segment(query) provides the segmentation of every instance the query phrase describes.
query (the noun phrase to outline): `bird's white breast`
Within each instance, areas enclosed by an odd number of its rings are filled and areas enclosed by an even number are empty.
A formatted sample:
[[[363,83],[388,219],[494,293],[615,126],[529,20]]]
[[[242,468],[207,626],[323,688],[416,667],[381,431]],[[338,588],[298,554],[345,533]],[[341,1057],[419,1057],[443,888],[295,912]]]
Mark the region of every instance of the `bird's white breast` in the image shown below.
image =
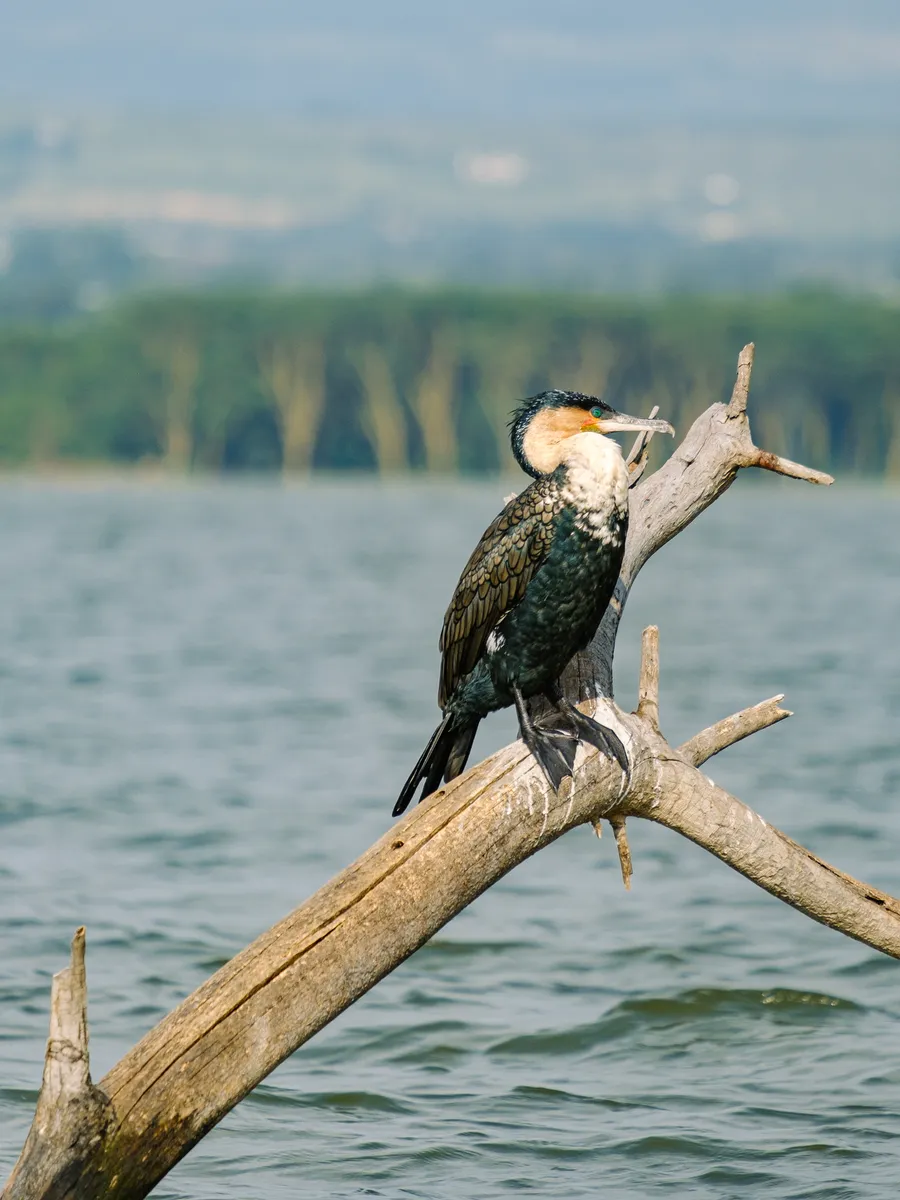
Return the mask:
[[[563,500],[575,509],[577,527],[606,543],[617,545],[621,544],[620,523],[627,512],[628,498],[628,472],[619,446],[607,437],[593,432],[584,432],[568,438],[565,444],[566,476],[562,491]]]

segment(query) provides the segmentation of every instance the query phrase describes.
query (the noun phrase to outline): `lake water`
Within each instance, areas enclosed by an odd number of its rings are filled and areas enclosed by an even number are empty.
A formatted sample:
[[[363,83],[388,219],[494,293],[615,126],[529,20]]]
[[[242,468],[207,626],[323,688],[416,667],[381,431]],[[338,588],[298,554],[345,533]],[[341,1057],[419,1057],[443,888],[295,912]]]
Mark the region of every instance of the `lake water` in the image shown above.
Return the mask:
[[[0,1176],[12,1166],[30,1122],[42,1067],[51,974],[65,964],[74,927],[87,925],[93,1074],[97,1080],[150,1026],[228,958],[354,858],[388,827],[395,793],[435,723],[436,641],[445,603],[465,558],[509,487],[505,482],[392,484],[324,480],[304,487],[79,485],[5,481],[0,496]],[[669,831],[631,822],[634,891],[623,891],[612,841],[579,828],[512,873],[265,1081],[157,1187],[155,1196],[196,1200],[379,1197],[479,1200],[527,1193],[536,1197],[895,1198],[900,1187],[900,964],[810,922]],[[783,690],[796,716],[709,763],[712,777],[816,852],[888,892],[900,893],[900,494],[838,485],[831,489],[744,480],[648,566],[636,585],[621,632],[616,676],[620,702],[634,703],[640,627],[661,626],[662,726],[674,744],[729,712]],[[486,753],[514,734],[505,713],[491,719],[477,746]]]

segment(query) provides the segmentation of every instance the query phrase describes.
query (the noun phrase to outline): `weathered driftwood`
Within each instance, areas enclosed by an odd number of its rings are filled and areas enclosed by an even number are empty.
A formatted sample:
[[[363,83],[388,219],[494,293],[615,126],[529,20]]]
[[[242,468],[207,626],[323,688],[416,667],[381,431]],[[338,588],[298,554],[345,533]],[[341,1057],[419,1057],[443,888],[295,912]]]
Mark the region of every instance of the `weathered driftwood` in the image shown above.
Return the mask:
[[[44,1079],[33,1128],[4,1194],[5,1199],[143,1197],[191,1147],[278,1064],[411,954],[466,905],[524,859],[579,824],[612,823],[626,884],[631,874],[625,819],[643,816],[685,835],[773,894],[817,920],[895,957],[900,957],[900,902],[844,875],[792,841],[696,770],[709,756],[789,715],[775,697],[715,725],[673,749],[659,732],[657,631],[645,632],[638,711],[627,715],[611,701],[612,657],[619,617],[634,579],[648,558],[723,493],[743,466],[758,466],[811,482],[830,483],[830,477],[760,451],[752,443],[745,409],[753,346],[740,355],[737,382],[730,404],[715,404],[698,418],[668,463],[632,489],[630,534],[616,597],[591,648],[567,670],[566,690],[616,728],[628,748],[633,768],[628,788],[618,767],[589,750],[580,760],[573,784],[553,794],[521,742],[511,744],[414,809],[357,861],[221,969],[144,1037],[94,1088],[88,1075],[82,937],[76,934],[72,967],[54,982],[52,1026]],[[636,473],[645,465],[646,445],[632,453]]]
[[[50,1029],[41,1088],[31,1129],[21,1156],[4,1192],[14,1196],[21,1185],[28,1189],[22,1195],[79,1195],[78,1184],[87,1182],[94,1153],[112,1118],[112,1111],[105,1094],[91,1083],[89,1068],[85,955],[85,931],[82,926],[75,933],[72,944],[70,966],[53,976],[51,992]]]

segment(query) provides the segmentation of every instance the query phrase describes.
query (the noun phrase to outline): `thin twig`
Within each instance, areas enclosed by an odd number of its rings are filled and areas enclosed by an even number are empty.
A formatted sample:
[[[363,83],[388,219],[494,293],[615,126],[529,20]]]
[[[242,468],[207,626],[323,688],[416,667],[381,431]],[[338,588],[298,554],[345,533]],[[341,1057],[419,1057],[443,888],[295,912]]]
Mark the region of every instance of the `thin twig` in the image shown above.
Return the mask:
[[[698,767],[719,752],[747,737],[793,715],[791,711],[779,707],[784,695],[780,694],[730,716],[699,732],[679,747],[677,752],[694,766]]]
[[[793,462],[753,446],[744,465],[754,466],[797,479],[821,485],[830,485],[835,481],[831,475]],[[735,418],[746,413],[755,350],[754,343],[749,343],[743,347],[739,355],[735,382],[728,410],[729,417]]]
[[[736,379],[728,409],[730,416],[737,416],[746,412],[755,351],[755,343],[749,343],[741,349],[738,359]]]
[[[657,626],[649,626],[644,629],[642,637],[639,688],[639,698],[636,713],[648,722],[655,731],[659,732],[659,631]]]
[[[834,477],[829,474],[810,468],[766,451],[757,450],[751,465],[789,477],[823,486],[828,486],[834,483]]]
[[[626,819],[620,815],[610,815],[608,819],[614,833],[623,882],[626,890],[630,890],[633,871],[631,854],[626,831]]]
[[[651,430],[644,430],[637,437],[626,459],[626,465],[629,471],[629,488],[634,487],[643,475],[649,460],[649,445],[655,431]],[[654,405],[649,414],[649,419],[655,418],[659,411],[659,405]]]

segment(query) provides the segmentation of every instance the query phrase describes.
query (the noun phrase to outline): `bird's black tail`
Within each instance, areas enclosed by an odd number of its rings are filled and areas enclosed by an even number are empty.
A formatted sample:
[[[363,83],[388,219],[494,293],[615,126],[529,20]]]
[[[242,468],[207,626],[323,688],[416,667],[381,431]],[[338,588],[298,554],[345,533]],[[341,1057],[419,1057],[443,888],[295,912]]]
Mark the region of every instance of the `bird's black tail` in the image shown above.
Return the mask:
[[[464,770],[474,739],[479,719],[463,725],[454,724],[454,715],[447,714],[433,734],[403,787],[393,810],[393,817],[405,812],[421,781],[425,780],[420,801],[438,789],[442,778],[447,781],[457,777]]]

